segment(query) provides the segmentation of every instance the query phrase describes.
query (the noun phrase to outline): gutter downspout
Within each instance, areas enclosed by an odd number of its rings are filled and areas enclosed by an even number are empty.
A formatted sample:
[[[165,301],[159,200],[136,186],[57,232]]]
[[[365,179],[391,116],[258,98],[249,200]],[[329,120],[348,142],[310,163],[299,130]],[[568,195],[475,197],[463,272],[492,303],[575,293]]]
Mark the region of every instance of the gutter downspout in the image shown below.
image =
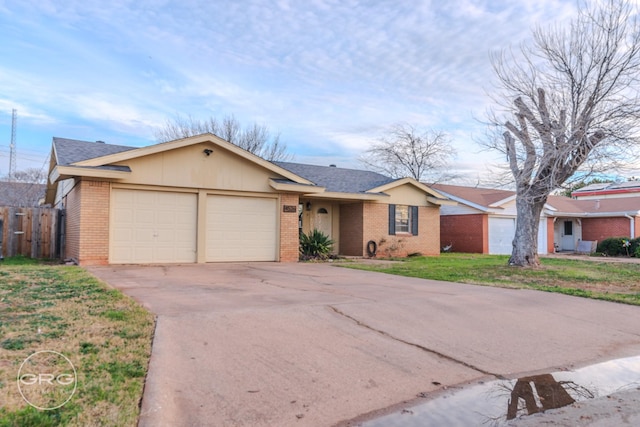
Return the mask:
[[[623,215],[630,220],[630,235],[632,239],[635,238],[635,217],[632,216],[628,214]]]

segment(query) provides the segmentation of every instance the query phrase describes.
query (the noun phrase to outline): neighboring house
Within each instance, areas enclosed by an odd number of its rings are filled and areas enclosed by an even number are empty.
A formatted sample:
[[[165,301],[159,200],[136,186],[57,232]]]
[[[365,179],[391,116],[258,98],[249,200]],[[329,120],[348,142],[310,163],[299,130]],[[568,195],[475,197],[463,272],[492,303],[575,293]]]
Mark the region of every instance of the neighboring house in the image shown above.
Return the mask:
[[[336,252],[343,255],[366,256],[369,241],[375,241],[379,251],[393,251],[396,256],[417,252],[430,255],[439,254],[439,207],[451,202],[436,191],[410,178],[395,180],[371,172],[288,163],[271,163],[211,134],[197,136],[140,148],[58,138],[53,138],[47,202],[66,209],[66,256],[82,264],[173,263],[197,263],[224,261],[297,261],[299,254],[299,230],[321,229],[336,241]]]
[[[517,217],[515,192],[506,190],[479,188],[451,185],[435,184],[431,187],[452,200],[459,203],[454,206],[443,206],[441,210],[441,244],[445,247],[450,246],[450,251],[495,254],[510,254],[513,248],[512,243],[515,234],[516,218]],[[538,239],[538,253],[543,254],[554,251],[553,222],[544,215],[540,220]]]
[[[640,237],[640,195],[635,197],[577,200],[560,196],[550,196],[547,202],[548,207],[545,211],[546,215],[553,217],[555,225],[554,235],[556,246],[559,250],[576,250],[579,240],[588,241],[601,241],[609,237],[629,237],[633,238]]]
[[[10,181],[0,181],[0,206],[21,207],[32,207],[39,206],[45,197],[45,193],[46,185],[37,183],[29,183]]]
[[[628,182],[616,183],[603,183],[591,184],[572,192],[571,197],[579,200],[589,200],[617,198],[640,197],[640,181],[626,181]]]
[[[512,241],[515,234],[516,215],[515,192],[511,191],[436,184],[431,187],[447,197],[458,202],[458,206],[443,206],[441,210],[441,241],[443,246],[451,246],[451,251],[497,254],[510,254],[512,250]],[[602,200],[577,200],[560,196],[549,196],[541,215],[538,236],[538,253],[543,254],[558,251],[576,251],[580,241],[601,241],[608,237],[640,237],[640,197],[613,198]]]

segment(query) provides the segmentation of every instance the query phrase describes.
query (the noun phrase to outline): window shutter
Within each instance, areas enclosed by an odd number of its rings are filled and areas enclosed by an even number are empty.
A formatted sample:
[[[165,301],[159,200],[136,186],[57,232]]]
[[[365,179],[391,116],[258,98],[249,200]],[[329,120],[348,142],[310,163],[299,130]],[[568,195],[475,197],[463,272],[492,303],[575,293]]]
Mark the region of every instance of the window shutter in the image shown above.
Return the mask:
[[[395,235],[395,211],[396,205],[392,204],[389,204],[389,235]]]
[[[412,235],[417,236],[418,234],[418,223],[419,225],[418,218],[418,213],[419,209],[418,206],[412,206],[410,207],[411,211],[411,231]]]

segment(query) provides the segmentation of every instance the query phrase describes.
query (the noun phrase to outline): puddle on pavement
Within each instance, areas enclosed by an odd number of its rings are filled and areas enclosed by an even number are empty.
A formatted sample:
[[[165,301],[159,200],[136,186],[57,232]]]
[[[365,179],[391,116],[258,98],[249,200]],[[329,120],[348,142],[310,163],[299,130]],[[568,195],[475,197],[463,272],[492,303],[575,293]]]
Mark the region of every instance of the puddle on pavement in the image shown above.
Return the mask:
[[[640,356],[599,363],[572,371],[562,371],[549,374],[528,376],[513,380],[499,380],[476,383],[463,388],[452,388],[434,398],[416,406],[408,407],[382,417],[359,424],[364,427],[387,427],[391,426],[414,427],[453,425],[475,425],[498,426],[506,424],[508,420],[594,398],[602,397],[618,391],[640,388]]]

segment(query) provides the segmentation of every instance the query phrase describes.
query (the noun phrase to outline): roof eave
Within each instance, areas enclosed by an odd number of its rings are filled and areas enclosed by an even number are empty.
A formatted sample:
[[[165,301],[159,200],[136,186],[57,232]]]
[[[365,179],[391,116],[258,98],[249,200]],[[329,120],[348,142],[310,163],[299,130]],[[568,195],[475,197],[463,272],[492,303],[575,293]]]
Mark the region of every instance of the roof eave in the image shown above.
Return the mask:
[[[313,185],[296,183],[294,182],[288,183],[278,182],[273,179],[269,179],[269,185],[274,189],[278,191],[285,192],[297,193],[302,194],[316,194],[325,192],[325,188],[323,187]]]
[[[458,202],[454,200],[448,199],[443,199],[430,196],[427,196],[427,201],[433,204],[440,206],[454,206],[458,205]]]
[[[131,171],[120,171],[100,169],[93,167],[67,166],[56,165],[53,169],[49,177],[49,179],[52,184],[64,179],[75,177],[86,177],[110,179],[124,179],[131,175]]]
[[[357,201],[382,201],[387,200],[390,196],[386,194],[376,193],[355,193],[333,192],[326,192],[321,193],[310,193],[304,195],[310,197],[324,199],[352,200]]]

